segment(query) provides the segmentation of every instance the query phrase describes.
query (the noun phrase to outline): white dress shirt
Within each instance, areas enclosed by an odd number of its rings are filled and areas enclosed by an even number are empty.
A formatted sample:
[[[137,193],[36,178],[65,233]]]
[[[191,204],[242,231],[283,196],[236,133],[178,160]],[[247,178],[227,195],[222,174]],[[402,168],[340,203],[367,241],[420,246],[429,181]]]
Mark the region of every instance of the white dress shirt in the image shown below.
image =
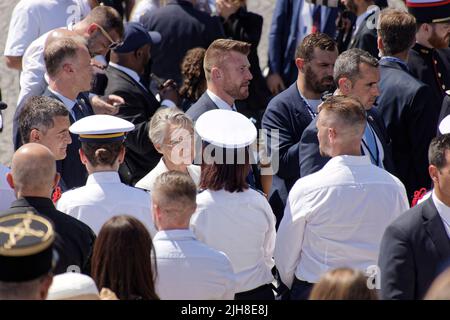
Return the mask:
[[[232,106],[231,106],[221,98],[216,95],[208,89],[206,92],[210,98],[219,109],[229,110],[236,111],[236,108],[234,103]]]
[[[197,195],[197,210],[191,219],[191,228],[199,240],[217,250],[224,252],[230,260],[237,277],[237,287],[236,292],[244,292],[272,282],[273,278],[271,270],[274,265],[273,258],[273,253],[275,242],[275,217],[265,197],[253,189],[249,189],[243,192],[237,192],[231,193],[224,190],[214,191],[206,190]]]
[[[295,275],[299,280],[316,283],[322,274],[332,269],[340,267],[348,267],[366,271],[367,267],[377,264],[380,242],[385,229],[393,220],[409,208],[405,189],[400,180],[379,167],[372,165],[368,156],[335,156],[321,170],[298,180],[290,191],[286,208],[278,230],[274,256],[276,265],[282,280],[290,288]]]
[[[179,229],[175,230],[158,231],[153,240],[157,266],[157,277],[155,285],[156,292],[161,300],[233,300],[235,292],[235,276],[230,262],[225,254],[209,247],[196,239],[195,235],[188,229]]]
[[[16,200],[15,194],[14,191],[9,185],[6,179],[6,174],[10,171],[7,167],[0,164],[0,210],[5,210],[9,208],[10,208],[11,203]]]
[[[5,47],[4,55],[11,56],[23,56],[28,46],[36,39],[43,34],[51,30],[61,27],[65,27],[71,23],[75,23],[84,19],[90,10],[90,6],[86,2],[88,0],[21,0],[15,7],[11,16],[8,34]]]
[[[447,234],[450,239],[450,208],[441,201],[440,201],[436,195],[434,190],[433,189],[432,195],[432,199],[433,201],[445,228]]]
[[[126,185],[121,182],[118,173],[114,171],[108,171],[106,172],[96,172],[89,175],[85,186],[65,192],[62,195],[57,204],[57,209],[70,215],[85,223],[97,234],[98,234],[104,223],[112,217],[118,215],[129,215],[134,217],[141,221],[147,228],[153,237],[156,232],[153,222],[151,210],[151,200],[149,195],[143,191]]]
[[[161,174],[169,171],[164,162],[162,157],[156,167],[149,172],[149,173],[136,183],[135,187],[143,189],[150,191],[153,189],[153,185],[157,177]],[[197,187],[198,187],[200,180],[200,176],[201,170],[200,166],[196,165],[188,165],[187,170],[189,175],[193,180]]]
[[[70,113],[72,115],[73,119],[76,119],[75,113],[73,112],[73,108],[77,102],[76,100],[72,100],[66,97],[55,91],[49,87],[47,89],[52,93],[58,97]]]

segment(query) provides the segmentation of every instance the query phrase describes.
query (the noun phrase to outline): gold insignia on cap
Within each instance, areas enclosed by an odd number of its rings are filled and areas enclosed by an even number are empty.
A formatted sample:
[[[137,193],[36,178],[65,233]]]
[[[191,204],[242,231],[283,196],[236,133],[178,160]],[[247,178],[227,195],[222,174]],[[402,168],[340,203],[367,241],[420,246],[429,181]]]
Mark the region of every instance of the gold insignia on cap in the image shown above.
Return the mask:
[[[50,246],[54,239],[54,232],[53,227],[49,220],[46,219],[31,212],[14,214],[3,217],[0,218],[0,238],[4,233],[9,237],[0,243],[0,254],[6,256],[24,256],[36,254],[44,250]],[[32,238],[29,240],[23,241],[25,237]],[[38,229],[31,228],[33,223]],[[17,223],[13,224],[16,220]]]

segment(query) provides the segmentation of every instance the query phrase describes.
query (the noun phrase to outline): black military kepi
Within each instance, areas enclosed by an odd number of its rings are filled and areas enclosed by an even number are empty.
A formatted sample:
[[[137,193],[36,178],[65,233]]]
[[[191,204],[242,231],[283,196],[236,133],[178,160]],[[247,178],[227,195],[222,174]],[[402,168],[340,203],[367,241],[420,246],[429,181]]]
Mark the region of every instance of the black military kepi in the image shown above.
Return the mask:
[[[52,223],[47,219],[27,211],[26,213],[12,214],[0,217],[0,281],[5,282],[24,282],[33,280],[51,272],[55,265],[57,257],[53,249],[53,244],[55,236]]]
[[[406,6],[408,7],[408,11],[415,17],[418,23],[437,23],[450,21],[450,0],[439,1],[437,0],[406,0]]]

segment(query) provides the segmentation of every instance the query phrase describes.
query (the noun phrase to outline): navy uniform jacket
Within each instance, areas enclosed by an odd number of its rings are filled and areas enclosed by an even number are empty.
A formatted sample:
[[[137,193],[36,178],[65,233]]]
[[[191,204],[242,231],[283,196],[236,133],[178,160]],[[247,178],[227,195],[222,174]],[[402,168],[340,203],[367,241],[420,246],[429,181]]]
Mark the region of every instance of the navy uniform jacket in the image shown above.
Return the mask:
[[[125,104],[119,106],[119,110],[116,116],[120,117],[133,123],[136,127],[132,132],[128,133],[125,141],[126,151],[125,160],[119,171],[123,183],[133,185],[141,179],[156,166],[161,157],[154,147],[149,138],[149,123],[156,110],[160,107],[160,103],[156,99],[150,91],[146,90],[137,82],[125,73],[109,65],[106,71],[108,81],[105,91],[105,95],[114,94],[120,96],[125,100]]]
[[[397,176],[405,186],[410,200],[415,191],[423,187],[428,188],[432,185],[428,172],[428,147],[436,132],[437,110],[428,104],[431,99],[431,91],[429,87],[409,74],[399,62],[380,59],[380,80],[379,84],[380,94],[377,108],[384,121],[388,134],[392,140],[392,154]]]
[[[10,209],[1,212],[0,216],[16,213],[22,213],[25,211],[32,211],[51,220],[54,226],[56,234],[55,245],[59,258],[56,266],[53,272],[59,274],[67,272],[70,266],[77,266],[78,268],[70,268],[69,271],[80,271],[85,274],[90,274],[90,265],[93,248],[96,237],[93,231],[84,223],[56,209],[51,199],[40,197],[25,197],[12,202]]]
[[[409,52],[408,61],[408,66],[412,75],[429,86],[431,88],[432,96],[428,106],[438,109],[438,118],[440,110],[445,95],[445,91],[450,89],[450,49],[429,49],[417,43]]]
[[[319,149],[319,142],[317,136],[317,130],[316,126],[317,118],[304,130],[300,143],[299,155],[300,159],[300,176],[304,177],[321,169],[327,163],[330,158],[328,157],[321,157]],[[376,109],[372,107],[371,109],[367,111],[368,116],[367,119],[381,143],[383,147],[384,155],[384,159],[383,163],[385,170],[395,175],[395,169],[392,158],[391,143],[389,136],[387,135],[385,126]]]
[[[366,17],[360,26],[356,34],[351,40],[349,44],[348,49],[354,48],[358,48],[366,51],[370,53],[373,57],[378,58],[377,37],[376,27],[369,29],[367,25],[369,19],[374,19],[373,14],[374,16],[375,12]]]
[[[61,175],[61,177],[64,182],[64,188],[70,189],[80,187],[85,185],[87,180],[88,174],[86,168],[81,162],[79,155],[79,150],[81,146],[78,135],[70,133],[72,141],[72,143],[67,146],[67,153],[66,158],[57,161],[57,170]],[[86,110],[86,115],[93,115],[94,113],[92,108],[90,105],[88,96],[82,93],[78,96],[85,102]],[[47,89],[46,90],[43,95],[56,99],[59,101],[61,100]],[[70,113],[70,123],[72,124],[76,121]]]
[[[207,48],[213,41],[219,38],[224,38],[224,33],[219,17],[212,17],[206,13],[195,9],[191,2],[180,0],[169,0],[166,5],[150,12],[142,23],[150,31],[158,31],[161,35],[161,41],[158,45],[152,46],[152,71],[158,76],[164,79],[173,79],[180,85],[181,81],[180,65],[184,56],[188,50],[197,47]]]
[[[450,241],[442,221],[431,197],[429,199],[407,211],[393,222],[386,230],[383,236],[380,249],[379,264],[381,271],[381,298],[386,299],[422,299],[434,279],[448,264],[450,257]]]

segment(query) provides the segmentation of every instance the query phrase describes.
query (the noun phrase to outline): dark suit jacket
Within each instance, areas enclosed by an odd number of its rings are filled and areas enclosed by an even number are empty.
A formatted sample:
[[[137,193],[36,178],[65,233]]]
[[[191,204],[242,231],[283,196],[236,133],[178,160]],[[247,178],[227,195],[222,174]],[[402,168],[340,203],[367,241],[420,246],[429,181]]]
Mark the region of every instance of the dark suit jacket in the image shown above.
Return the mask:
[[[367,21],[370,19],[374,19],[373,14],[374,16],[375,12],[365,18],[360,27],[355,35],[351,40],[349,44],[348,49],[354,48],[358,48],[366,51],[370,53],[373,57],[378,58],[377,35],[376,26],[370,30],[367,25]]]
[[[224,35],[221,23],[218,17],[212,17],[207,13],[197,10],[190,2],[181,0],[170,0],[166,5],[150,12],[143,23],[148,30],[160,32],[162,38],[159,44],[152,47],[152,71],[158,76],[165,79],[172,78],[179,84],[181,83],[180,63],[188,50],[197,47],[207,48],[213,41],[219,38],[224,38]]]
[[[429,86],[432,93],[432,97],[428,104],[428,108],[433,108],[437,110],[438,114],[440,113],[443,100],[446,90],[450,90],[450,49],[429,49],[417,43],[409,52],[408,59],[408,66],[412,75]]]
[[[437,116],[435,108],[430,108],[428,104],[431,99],[431,92],[429,87],[411,75],[397,62],[381,59],[380,64],[380,80],[379,84],[380,94],[377,108],[384,121],[388,134],[392,140],[392,153],[397,175],[405,186],[410,200],[413,196],[413,192],[423,187],[428,188],[432,185],[428,172],[428,147],[436,132],[437,123],[436,122]]]
[[[300,163],[300,176],[303,177],[320,170],[326,164],[330,158],[328,157],[323,157],[320,155],[316,124],[317,119],[316,117],[312,123],[305,129],[301,138],[299,151]],[[383,164],[385,169],[392,174],[395,174],[395,169],[392,158],[391,142],[389,137],[386,132],[386,129],[382,120],[375,108],[371,108],[367,113],[368,115],[367,120],[375,132],[383,147],[384,155],[384,159]]]
[[[135,125],[135,130],[129,133],[125,141],[126,149],[125,161],[120,170],[121,179],[126,184],[133,185],[137,182],[153,169],[159,161],[161,156],[156,150],[148,137],[149,131],[149,120],[160,106],[160,104],[150,91],[146,90],[138,83],[125,73],[109,65],[106,72],[108,79],[105,95],[114,94],[120,96],[125,100],[125,104],[119,106],[119,110],[117,116],[129,121]]]
[[[187,115],[194,121],[195,121],[204,113],[208,111],[213,110],[218,108],[208,95],[206,91],[205,91],[202,95],[186,112]]]
[[[422,299],[435,277],[447,266],[450,259],[450,242],[444,226],[431,197],[429,199],[407,211],[392,223],[386,230],[383,236],[380,249],[379,264],[381,271],[381,295],[383,299]]]
[[[269,64],[270,72],[280,74],[286,86],[291,85],[296,79],[298,72],[294,62],[295,51],[298,44],[298,31],[301,8],[303,0],[277,0],[274,10],[269,35]],[[335,33],[336,27],[335,22],[338,12],[337,8],[328,8],[328,15],[326,24],[322,32],[327,34],[333,38]]]
[[[49,219],[52,221],[57,235],[55,241],[55,247],[58,253],[59,257],[54,273],[59,274],[67,272],[69,266],[78,266],[82,273],[90,275],[90,262],[93,248],[96,237],[93,231],[84,223],[56,209],[53,203],[49,198],[35,197],[26,197],[17,200],[12,203],[10,209],[0,212],[0,216],[16,213],[22,213],[28,211],[32,211]]]
[[[72,141],[72,143],[67,146],[67,154],[65,159],[57,161],[57,170],[61,175],[67,189],[77,188],[85,185],[88,175],[87,171],[85,167],[81,162],[79,155],[79,150],[81,146],[78,135],[70,133]],[[93,115],[94,113],[89,103],[89,99],[87,95],[82,93],[79,97],[83,99],[87,107],[87,113]],[[59,101],[61,100],[47,89],[42,96],[47,96],[55,99]],[[70,113],[70,123],[73,124],[75,120]]]
[[[287,89],[272,99],[269,104],[264,114],[262,123],[264,129],[268,130],[269,143],[272,137],[271,130],[279,130],[279,145],[270,146],[273,154],[276,148],[278,148],[279,156],[279,168],[277,175],[284,180],[289,191],[293,185],[300,176],[299,159],[299,153],[300,139],[304,131],[313,119],[304,102],[299,93],[296,82]]]

